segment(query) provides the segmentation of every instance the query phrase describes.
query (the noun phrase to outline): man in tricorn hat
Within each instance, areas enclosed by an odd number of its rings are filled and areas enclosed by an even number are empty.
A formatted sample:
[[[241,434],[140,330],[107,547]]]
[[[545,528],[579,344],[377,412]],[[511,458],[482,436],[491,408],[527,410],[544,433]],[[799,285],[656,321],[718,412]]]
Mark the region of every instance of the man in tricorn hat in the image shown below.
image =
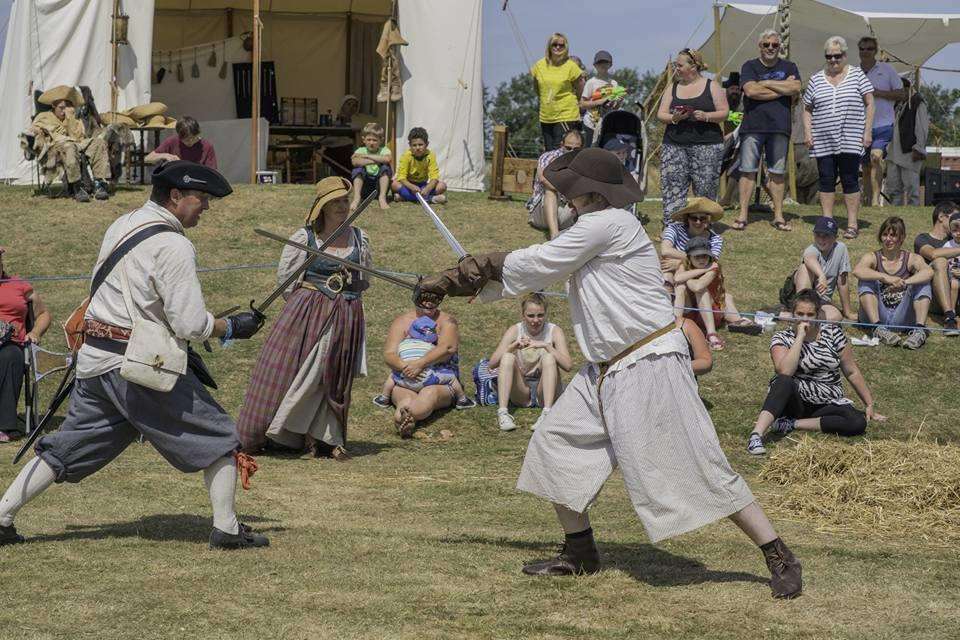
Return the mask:
[[[94,198],[105,201],[109,196],[107,182],[111,176],[107,143],[101,137],[91,137],[90,132],[85,131],[84,125],[76,118],[74,110],[84,104],[81,94],[73,87],[58,85],[42,94],[37,100],[42,104],[48,105],[53,109],[38,114],[34,119],[29,130],[32,135],[43,137],[39,160],[49,167],[55,166],[58,160],[62,162],[71,194],[79,202],[89,202],[90,196],[82,186],[80,158],[81,153],[87,158],[94,181]]]
[[[251,310],[218,320],[206,309],[196,269],[196,250],[183,231],[196,225],[213,197],[224,197],[233,190],[219,172],[185,160],[167,163],[154,172],[151,198],[143,207],[121,217],[108,228],[101,246],[83,324],[85,337],[76,360],[76,382],[71,395],[68,414],[59,431],[40,438],[35,448],[37,457],[26,464],[0,501],[0,545],[22,542],[12,522],[21,507],[55,482],[78,482],[105,466],[141,435],[173,466],[183,472],[203,471],[214,513],[210,547],[233,549],[268,545],[268,540],[237,521],[233,506],[238,466],[255,471],[252,459],[237,453],[239,445],[233,421],[209,394],[200,379],[212,382],[202,365],[190,360],[185,341],[203,341],[213,337],[240,339],[250,337],[262,327],[263,315]],[[150,340],[144,345],[137,333],[146,330],[162,333],[146,333]]]
[[[549,242],[510,252],[466,257],[457,267],[423,279],[414,297],[419,306],[438,304],[446,295],[469,296],[481,290],[481,299],[520,295],[566,280],[573,325],[580,349],[588,360],[531,438],[518,482],[518,488],[552,501],[566,537],[560,556],[526,565],[523,573],[545,576],[592,573],[601,567],[587,510],[616,466],[621,468],[632,503],[651,540],[655,542],[701,527],[727,515],[761,548],[772,575],[770,586],[775,597],[795,597],[802,589],[800,564],[779,538],[742,478],[731,469],[720,447],[711,419],[700,399],[683,333],[674,326],[674,312],[664,287],[655,247],[634,215],[622,208],[643,197],[639,185],[612,153],[592,147],[564,154],[547,166],[543,175],[577,210],[578,220],[564,233]]]

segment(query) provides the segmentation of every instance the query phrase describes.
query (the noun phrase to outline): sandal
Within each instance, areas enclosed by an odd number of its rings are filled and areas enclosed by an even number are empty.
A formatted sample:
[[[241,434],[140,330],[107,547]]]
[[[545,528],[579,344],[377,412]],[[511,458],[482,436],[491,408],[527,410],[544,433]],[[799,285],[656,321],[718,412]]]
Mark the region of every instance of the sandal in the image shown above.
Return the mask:
[[[728,331],[732,333],[739,333],[756,336],[762,333],[762,327],[754,322],[746,318],[741,318],[741,320],[733,323],[729,323],[727,327]]]
[[[722,338],[718,334],[714,333],[708,333],[707,337],[711,351],[720,351],[724,349],[725,344]]]
[[[401,417],[400,422],[395,422],[395,426],[398,434],[402,439],[408,439],[412,438],[414,430],[416,426],[416,422],[410,413],[408,408],[404,407],[399,410]]]
[[[784,221],[775,221],[770,224],[779,231],[788,232],[792,231],[792,226],[788,223]]]
[[[852,227],[847,227],[843,235],[845,239],[852,240],[857,238],[859,234],[859,229]]]
[[[732,222],[731,227],[733,230],[742,231],[746,229],[747,225],[747,221],[737,219]]]

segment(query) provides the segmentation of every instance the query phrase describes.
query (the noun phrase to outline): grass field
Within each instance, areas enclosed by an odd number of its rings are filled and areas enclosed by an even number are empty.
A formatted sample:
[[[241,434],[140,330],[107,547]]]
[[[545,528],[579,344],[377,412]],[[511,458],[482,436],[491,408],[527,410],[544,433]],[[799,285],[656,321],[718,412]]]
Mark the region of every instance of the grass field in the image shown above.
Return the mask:
[[[420,438],[403,442],[394,435],[389,416],[370,403],[386,372],[379,356],[388,323],[409,304],[406,293],[377,282],[365,296],[371,375],[355,384],[350,420],[350,463],[289,457],[262,457],[252,491],[238,495],[240,517],[271,536],[270,549],[232,554],[208,551],[209,507],[200,475],[181,476],[147,445],[134,445],[111,466],[77,486],[56,486],[21,511],[17,524],[30,543],[0,550],[0,639],[278,638],[593,638],[957,638],[959,625],[960,562],[956,550],[907,530],[882,535],[852,523],[841,531],[773,508],[780,488],[756,479],[765,461],[749,458],[743,447],[771,374],[767,337],[731,336],[700,387],[726,452],[804,564],[805,594],[793,602],[771,600],[761,555],[731,523],[720,522],[656,546],[648,544],[616,474],[591,512],[606,571],[580,579],[533,580],[519,574],[522,562],[552,553],[561,537],[550,506],[513,488],[536,413],[517,410],[520,431],[500,433],[492,408],[445,413],[423,427]],[[89,274],[103,231],[117,216],[142,204],[147,192],[129,189],[108,202],[83,205],[31,197],[29,189],[0,187],[0,239],[8,271],[25,275]],[[870,426],[869,438],[906,440],[913,437],[955,446],[960,432],[956,400],[958,343],[933,335],[922,351],[856,347],[856,356],[888,423]],[[312,197],[310,187],[239,187],[236,194],[216,204],[190,233],[204,267],[276,261],[280,246],[251,233],[257,225],[285,234],[299,224]],[[809,242],[816,209],[792,207],[793,233],[777,233],[762,219],[742,233],[727,231],[723,264],[729,288],[744,311],[773,304],[782,281]],[[416,207],[395,205],[385,213],[372,208],[361,217],[380,268],[423,273],[455,263],[452,254]],[[470,252],[519,247],[540,238],[526,223],[522,204],[489,202],[484,196],[455,194],[441,214]],[[460,319],[464,369],[491,352],[502,332],[518,315],[513,301],[484,306],[454,299],[446,307]],[[217,398],[235,416],[265,333],[205,358],[220,384]],[[214,310],[260,298],[275,285],[273,272],[263,269],[203,274],[207,303]],[[85,281],[36,283],[58,322],[84,297]],[[878,221],[895,210],[865,210],[862,236],[849,245],[853,260],[874,247]],[[907,221],[909,238],[930,225],[925,209],[896,209]],[[16,446],[1,448],[0,485],[6,486],[19,469],[9,464]],[[565,304],[559,298],[550,315],[572,336]],[[46,345],[62,346],[60,332],[51,329]],[[643,205],[657,220],[659,203]]]

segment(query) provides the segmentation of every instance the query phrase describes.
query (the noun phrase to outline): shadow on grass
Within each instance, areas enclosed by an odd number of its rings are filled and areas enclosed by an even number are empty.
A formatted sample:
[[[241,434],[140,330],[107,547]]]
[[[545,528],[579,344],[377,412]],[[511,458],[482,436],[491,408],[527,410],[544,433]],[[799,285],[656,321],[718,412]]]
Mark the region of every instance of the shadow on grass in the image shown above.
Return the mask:
[[[203,543],[208,541],[212,525],[211,517],[192,514],[157,514],[143,517],[135,521],[119,522],[84,526],[68,525],[63,533],[36,536],[28,538],[28,542],[56,542],[80,540],[98,540],[116,538],[138,538],[153,541]],[[254,516],[238,516],[241,521],[248,524],[276,522],[276,520]],[[285,531],[284,527],[273,526],[271,527],[256,527],[258,532]]]
[[[359,440],[349,440],[346,446],[348,452],[352,458],[368,456],[374,456],[386,450],[391,449],[398,445],[385,442],[378,442]],[[258,457],[262,457],[280,459],[297,459],[310,456],[306,451],[300,451],[279,445],[268,440],[267,448],[255,454]]]
[[[841,240],[845,240],[842,235],[848,221],[848,217],[845,216],[841,217],[837,215],[835,210],[834,216],[840,229],[840,235],[837,237]],[[861,232],[865,229],[871,228],[872,224],[870,221],[863,217],[861,211],[861,215],[858,219],[858,227]],[[811,225],[815,224],[820,215],[816,214],[817,215],[807,215],[801,216],[801,220],[806,223]]]
[[[604,569],[616,569],[628,573],[636,580],[655,587],[665,587],[682,586],[705,583],[724,583],[733,582],[768,583],[768,578],[745,572],[733,572],[712,570],[697,560],[673,554],[650,544],[600,543],[598,544]],[[442,544],[469,544],[505,546],[532,552],[541,552],[535,557],[531,556],[530,561],[547,557],[556,553],[556,547],[548,544],[511,539],[476,536],[441,537],[437,541]]]

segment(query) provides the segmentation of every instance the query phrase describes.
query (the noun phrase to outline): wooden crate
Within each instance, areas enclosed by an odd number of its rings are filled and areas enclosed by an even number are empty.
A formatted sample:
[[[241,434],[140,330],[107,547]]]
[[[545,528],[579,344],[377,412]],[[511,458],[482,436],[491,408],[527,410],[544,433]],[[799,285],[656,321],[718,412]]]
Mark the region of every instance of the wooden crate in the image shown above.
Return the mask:
[[[533,182],[536,176],[537,164],[537,159],[532,159],[510,158],[504,158],[503,177],[503,192],[531,194],[533,189]]]

